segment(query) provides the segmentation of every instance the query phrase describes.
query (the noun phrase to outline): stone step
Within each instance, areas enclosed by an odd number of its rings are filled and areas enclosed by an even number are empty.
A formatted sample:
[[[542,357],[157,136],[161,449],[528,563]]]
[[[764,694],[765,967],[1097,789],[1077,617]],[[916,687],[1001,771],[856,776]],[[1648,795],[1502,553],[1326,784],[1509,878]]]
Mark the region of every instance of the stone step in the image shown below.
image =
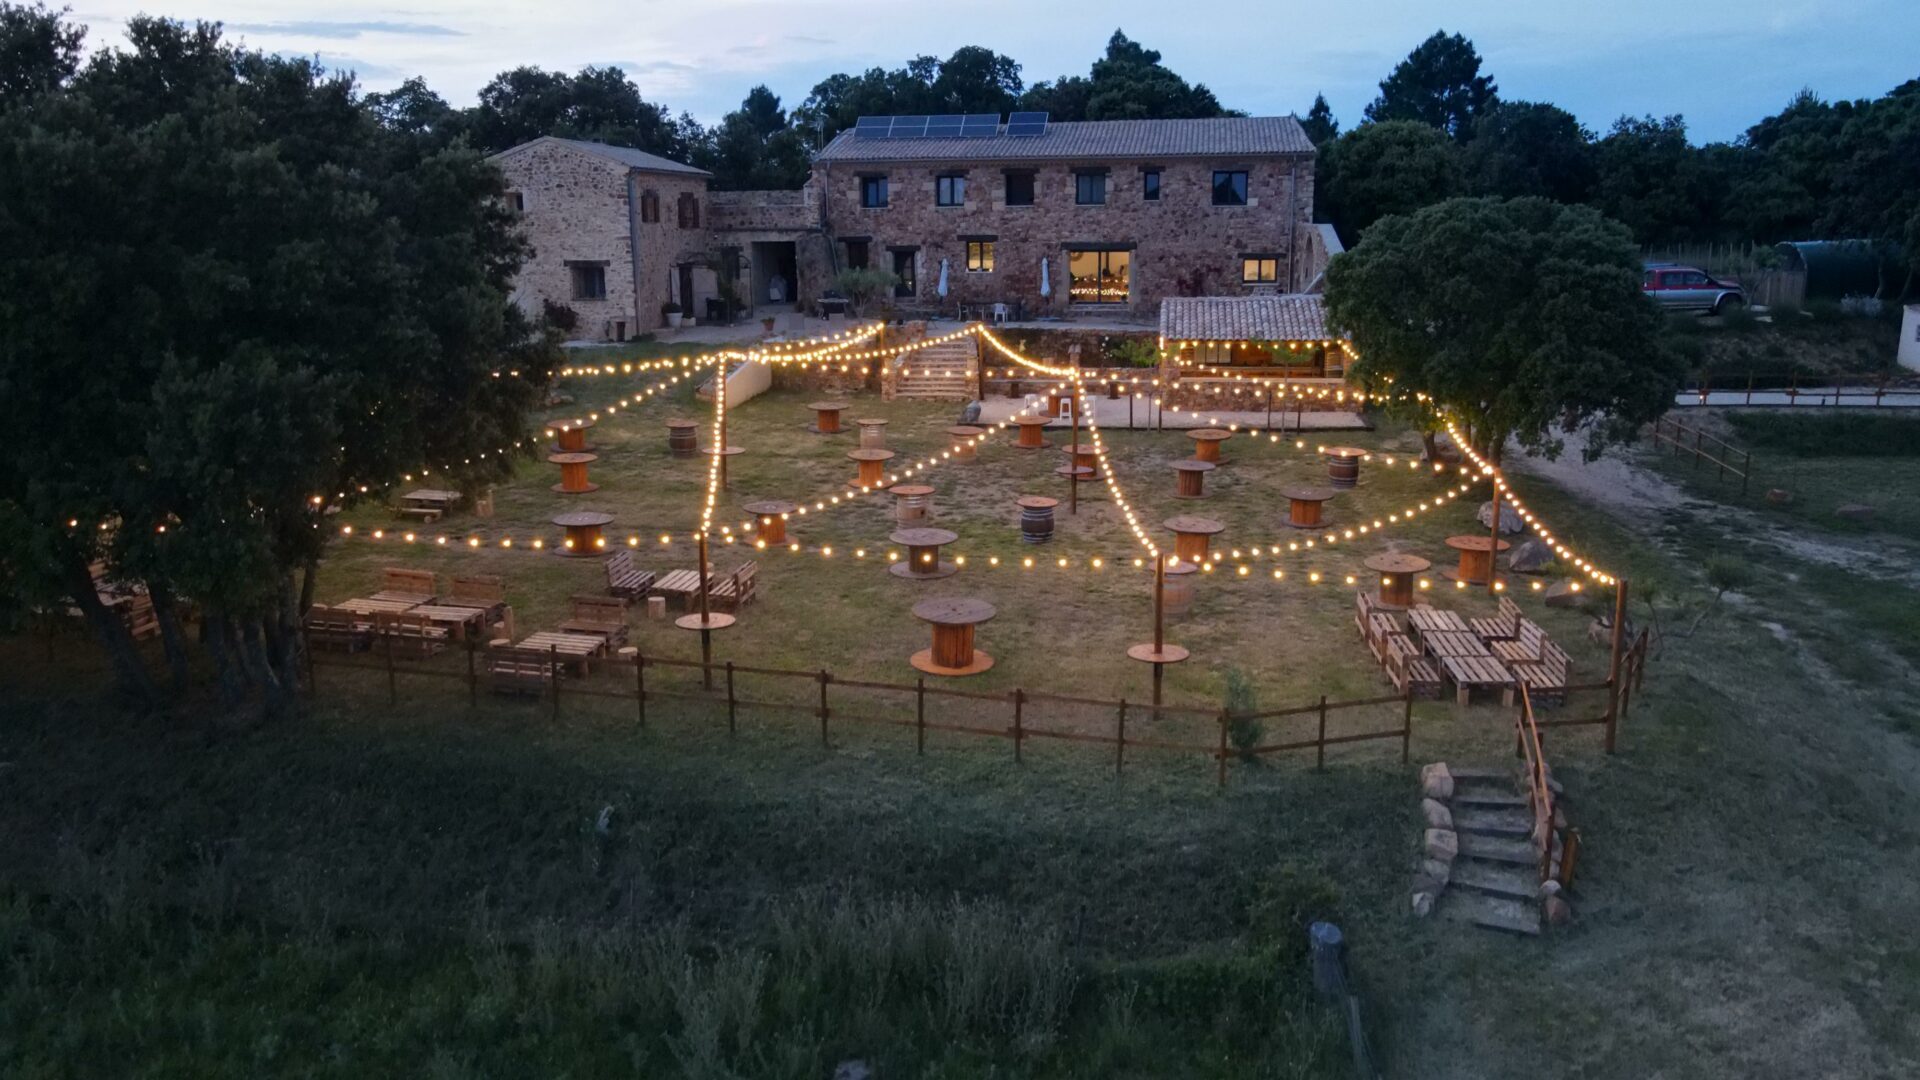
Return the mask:
[[[1459,832],[1493,837],[1506,837],[1524,840],[1531,835],[1533,824],[1532,815],[1526,811],[1514,809],[1480,810],[1457,808],[1453,813],[1455,829]]]
[[[1529,800],[1526,795],[1492,791],[1462,794],[1457,788],[1450,804],[1455,808],[1526,808]]]
[[[1468,922],[1481,927],[1529,936],[1537,936],[1541,930],[1541,920],[1537,904],[1465,891],[1456,892],[1448,891],[1441,906],[1444,914],[1451,919]]]
[[[1458,835],[1460,858],[1520,866],[1535,867],[1539,865],[1540,857],[1530,842],[1461,831]]]
[[[1533,902],[1538,896],[1538,884],[1534,868],[1484,863],[1459,859],[1454,865],[1449,880],[1449,888],[1461,888],[1518,901]]]
[[[1510,767],[1457,766],[1449,764],[1448,771],[1456,781],[1481,782],[1496,781],[1510,785],[1515,775],[1514,769]]]

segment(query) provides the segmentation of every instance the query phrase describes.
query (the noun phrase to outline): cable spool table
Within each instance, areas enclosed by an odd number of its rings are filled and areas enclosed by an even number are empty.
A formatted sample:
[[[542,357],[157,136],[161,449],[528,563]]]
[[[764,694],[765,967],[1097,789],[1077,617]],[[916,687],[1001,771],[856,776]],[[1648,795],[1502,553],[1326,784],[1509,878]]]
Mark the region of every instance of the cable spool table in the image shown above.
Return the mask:
[[[581,452],[559,452],[548,455],[549,462],[560,466],[561,481],[551,486],[551,490],[559,493],[570,494],[588,493],[598,490],[598,485],[590,482],[588,476],[588,465],[598,459],[596,454]]]
[[[1282,490],[1281,494],[1289,500],[1288,526],[1296,529],[1315,530],[1329,527],[1330,523],[1324,517],[1323,503],[1335,497],[1334,491],[1321,488],[1299,487]]]
[[[786,517],[798,508],[795,504],[782,500],[762,500],[744,504],[743,509],[755,516],[757,541],[769,545],[786,543]]]
[[[1225,462],[1221,452],[1221,443],[1232,437],[1232,433],[1223,429],[1203,428],[1189,431],[1188,436],[1195,443],[1195,460],[1212,463],[1217,465]]]
[[[990,603],[976,599],[947,598],[925,600],[913,605],[912,615],[932,625],[932,648],[912,654],[909,662],[917,669],[932,675],[954,677],[978,674],[990,669],[994,662],[992,657],[974,647],[975,626],[994,617],[997,611]]]
[[[977,455],[979,437],[986,433],[984,428],[967,425],[956,425],[946,429],[946,434],[954,439],[953,459],[957,461],[971,461],[976,459]]]
[[[1058,468],[1054,471],[1061,476],[1073,476],[1077,470],[1079,478],[1084,481],[1096,481],[1100,479],[1098,468],[1100,455],[1098,446],[1092,443],[1075,443],[1062,446],[1063,451],[1069,455],[1070,464]]]
[[[1015,444],[1016,448],[1026,450],[1045,449],[1049,444],[1044,435],[1044,429],[1051,421],[1050,417],[1022,414],[1013,418],[1013,423],[1018,426],[1018,437]]]
[[[1463,535],[1446,538],[1445,545],[1460,552],[1457,568],[1444,569],[1440,573],[1451,579],[1473,585],[1488,585],[1494,573],[1496,551],[1495,542],[1490,535]],[[1503,540],[1497,542],[1497,551],[1505,551],[1512,545]]]
[[[694,457],[698,451],[697,431],[699,423],[693,420],[671,419],[666,422],[669,450],[673,457]]]
[[[1379,607],[1402,609],[1412,606],[1414,598],[1414,576],[1431,568],[1429,560],[1409,553],[1389,552],[1373,555],[1364,560],[1364,566],[1380,575]]]
[[[1218,467],[1214,463],[1196,460],[1175,461],[1172,466],[1177,472],[1177,484],[1175,497],[1186,499],[1199,499],[1204,497],[1204,482],[1206,474]]]
[[[1033,544],[1044,544],[1052,541],[1054,529],[1054,509],[1059,503],[1058,499],[1042,496],[1024,496],[1017,500],[1021,513],[1020,521],[1022,542]]]
[[[560,452],[585,452],[595,449],[586,442],[586,431],[596,425],[596,421],[590,418],[574,418],[550,421],[544,426],[556,439],[553,449]]]
[[[890,490],[896,498],[895,511],[896,521],[904,525],[923,523],[931,519],[931,501],[935,490],[934,486],[921,484],[896,484]]]
[[[1195,515],[1181,515],[1163,522],[1164,526],[1175,533],[1175,555],[1181,562],[1207,563],[1210,537],[1224,531],[1225,526],[1217,520]]]
[[[882,449],[856,449],[845,455],[858,464],[858,472],[855,482],[857,486],[876,490],[886,488],[885,473],[886,462],[895,456],[894,451]]]
[[[886,427],[890,421],[882,418],[860,418],[855,421],[859,429],[859,446],[863,448],[886,448]]]
[[[554,548],[556,554],[572,557],[595,557],[604,555],[606,545],[602,533],[603,528],[614,520],[613,514],[595,511],[575,511],[557,515],[550,520],[565,531],[565,540],[563,544]]]
[[[844,402],[815,402],[806,406],[815,413],[815,420],[808,430],[824,435],[840,433],[843,429],[841,425],[841,412],[849,406]]]
[[[915,580],[932,580],[952,576],[959,569],[954,562],[940,560],[940,547],[957,541],[957,535],[947,530],[932,528],[910,528],[896,531],[889,536],[889,542],[908,548],[907,558],[903,561],[890,563],[888,570],[893,576]]]
[[[1071,407],[1062,403],[1070,401],[1070,395],[1068,391],[1056,387],[1046,392],[1046,415],[1050,418],[1054,418],[1068,415]]]
[[[1356,487],[1359,479],[1361,459],[1369,453],[1360,447],[1330,447],[1325,452],[1328,469],[1329,482],[1334,488],[1349,489]]]

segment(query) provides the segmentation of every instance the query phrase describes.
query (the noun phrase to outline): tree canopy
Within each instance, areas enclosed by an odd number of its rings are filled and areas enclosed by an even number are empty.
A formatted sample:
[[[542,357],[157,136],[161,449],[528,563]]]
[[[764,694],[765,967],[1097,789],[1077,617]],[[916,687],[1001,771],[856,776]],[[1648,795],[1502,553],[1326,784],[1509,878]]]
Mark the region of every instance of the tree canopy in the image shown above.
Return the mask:
[[[1316,194],[1323,214],[1350,240],[1359,238],[1381,216],[1411,211],[1461,191],[1460,165],[1453,147],[1444,134],[1435,128],[1410,120],[1367,123],[1344,134],[1322,150]]]
[[[1589,458],[1634,435],[1638,428],[1666,411],[1680,385],[1685,363],[1667,346],[1660,313],[1641,291],[1641,260],[1628,230],[1589,207],[1557,204],[1545,199],[1458,198],[1376,221],[1356,247],[1332,259],[1327,275],[1326,304],[1331,323],[1351,335],[1359,357],[1352,371],[1356,378],[1422,394],[1470,425],[1474,438],[1496,461],[1510,437],[1530,451],[1558,454],[1562,432],[1584,428]]]
[[[1324,146],[1339,135],[1339,125],[1324,95],[1317,93],[1306,117],[1301,121],[1303,129],[1316,147]]]
[[[1481,59],[1471,42],[1461,35],[1437,31],[1418,46],[1379,84],[1379,96],[1365,109],[1365,119],[1375,122],[1402,120],[1422,123],[1440,129],[1459,141],[1472,138],[1474,121],[1495,104],[1498,90],[1492,78],[1481,73]]]

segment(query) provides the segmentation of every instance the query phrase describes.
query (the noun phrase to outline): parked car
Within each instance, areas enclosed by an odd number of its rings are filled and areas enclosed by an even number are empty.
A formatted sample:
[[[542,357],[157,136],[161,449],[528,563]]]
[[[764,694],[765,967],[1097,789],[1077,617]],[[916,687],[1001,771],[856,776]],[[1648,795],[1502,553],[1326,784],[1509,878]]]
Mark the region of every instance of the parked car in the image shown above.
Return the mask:
[[[1645,268],[1643,279],[1643,291],[1667,310],[1696,311],[1719,315],[1730,309],[1747,306],[1748,301],[1743,288],[1737,283],[1718,280],[1698,268],[1672,263],[1648,263]]]

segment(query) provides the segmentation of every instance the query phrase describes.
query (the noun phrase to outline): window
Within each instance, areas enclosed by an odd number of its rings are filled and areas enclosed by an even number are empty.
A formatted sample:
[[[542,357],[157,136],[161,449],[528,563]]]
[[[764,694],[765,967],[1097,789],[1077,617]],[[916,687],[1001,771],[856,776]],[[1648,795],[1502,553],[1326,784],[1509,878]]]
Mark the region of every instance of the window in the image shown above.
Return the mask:
[[[689,228],[698,228],[700,223],[699,201],[697,196],[689,192],[684,192],[679,196],[677,206],[679,227],[684,229]]]
[[[1102,173],[1080,173],[1075,176],[1076,188],[1076,203],[1082,205],[1097,205],[1104,204],[1106,200],[1106,175]]]
[[[961,207],[965,201],[966,180],[964,176],[941,176],[936,179],[936,205],[944,207]]]
[[[869,243],[865,240],[856,240],[850,239],[845,241],[846,253],[846,265],[848,269],[866,269],[869,265]]]
[[[889,204],[888,182],[886,176],[868,176],[860,178],[860,204],[862,208],[886,208]]]
[[[650,190],[642,193],[640,204],[640,220],[644,223],[658,223],[660,219],[660,203],[658,193]]]
[[[606,296],[605,263],[569,263],[572,283],[572,298],[576,300],[604,300]]]
[[[1005,206],[1030,206],[1034,204],[1035,196],[1035,173],[1030,172],[1009,172],[1005,174]]]
[[[1142,193],[1144,201],[1155,202],[1160,201],[1161,185],[1161,170],[1154,169],[1142,171]]]
[[[1247,204],[1248,196],[1248,174],[1244,171],[1215,171],[1213,175],[1212,194],[1212,204],[1218,206],[1243,206]]]
[[[967,272],[988,273],[994,271],[994,256],[995,242],[990,240],[971,240],[966,242],[966,268]]]
[[[908,298],[917,295],[916,249],[895,249],[891,251],[894,275],[899,279],[894,291],[897,298]]]
[[[523,193],[516,191],[506,192],[506,202],[510,209],[516,213],[522,213],[525,209],[525,203]]]
[[[1278,258],[1271,255],[1243,256],[1242,282],[1251,284],[1260,283],[1264,284],[1278,282]]]
[[[1068,254],[1069,286],[1069,299],[1076,304],[1124,304],[1130,299],[1130,271],[1131,251],[1074,250]]]

